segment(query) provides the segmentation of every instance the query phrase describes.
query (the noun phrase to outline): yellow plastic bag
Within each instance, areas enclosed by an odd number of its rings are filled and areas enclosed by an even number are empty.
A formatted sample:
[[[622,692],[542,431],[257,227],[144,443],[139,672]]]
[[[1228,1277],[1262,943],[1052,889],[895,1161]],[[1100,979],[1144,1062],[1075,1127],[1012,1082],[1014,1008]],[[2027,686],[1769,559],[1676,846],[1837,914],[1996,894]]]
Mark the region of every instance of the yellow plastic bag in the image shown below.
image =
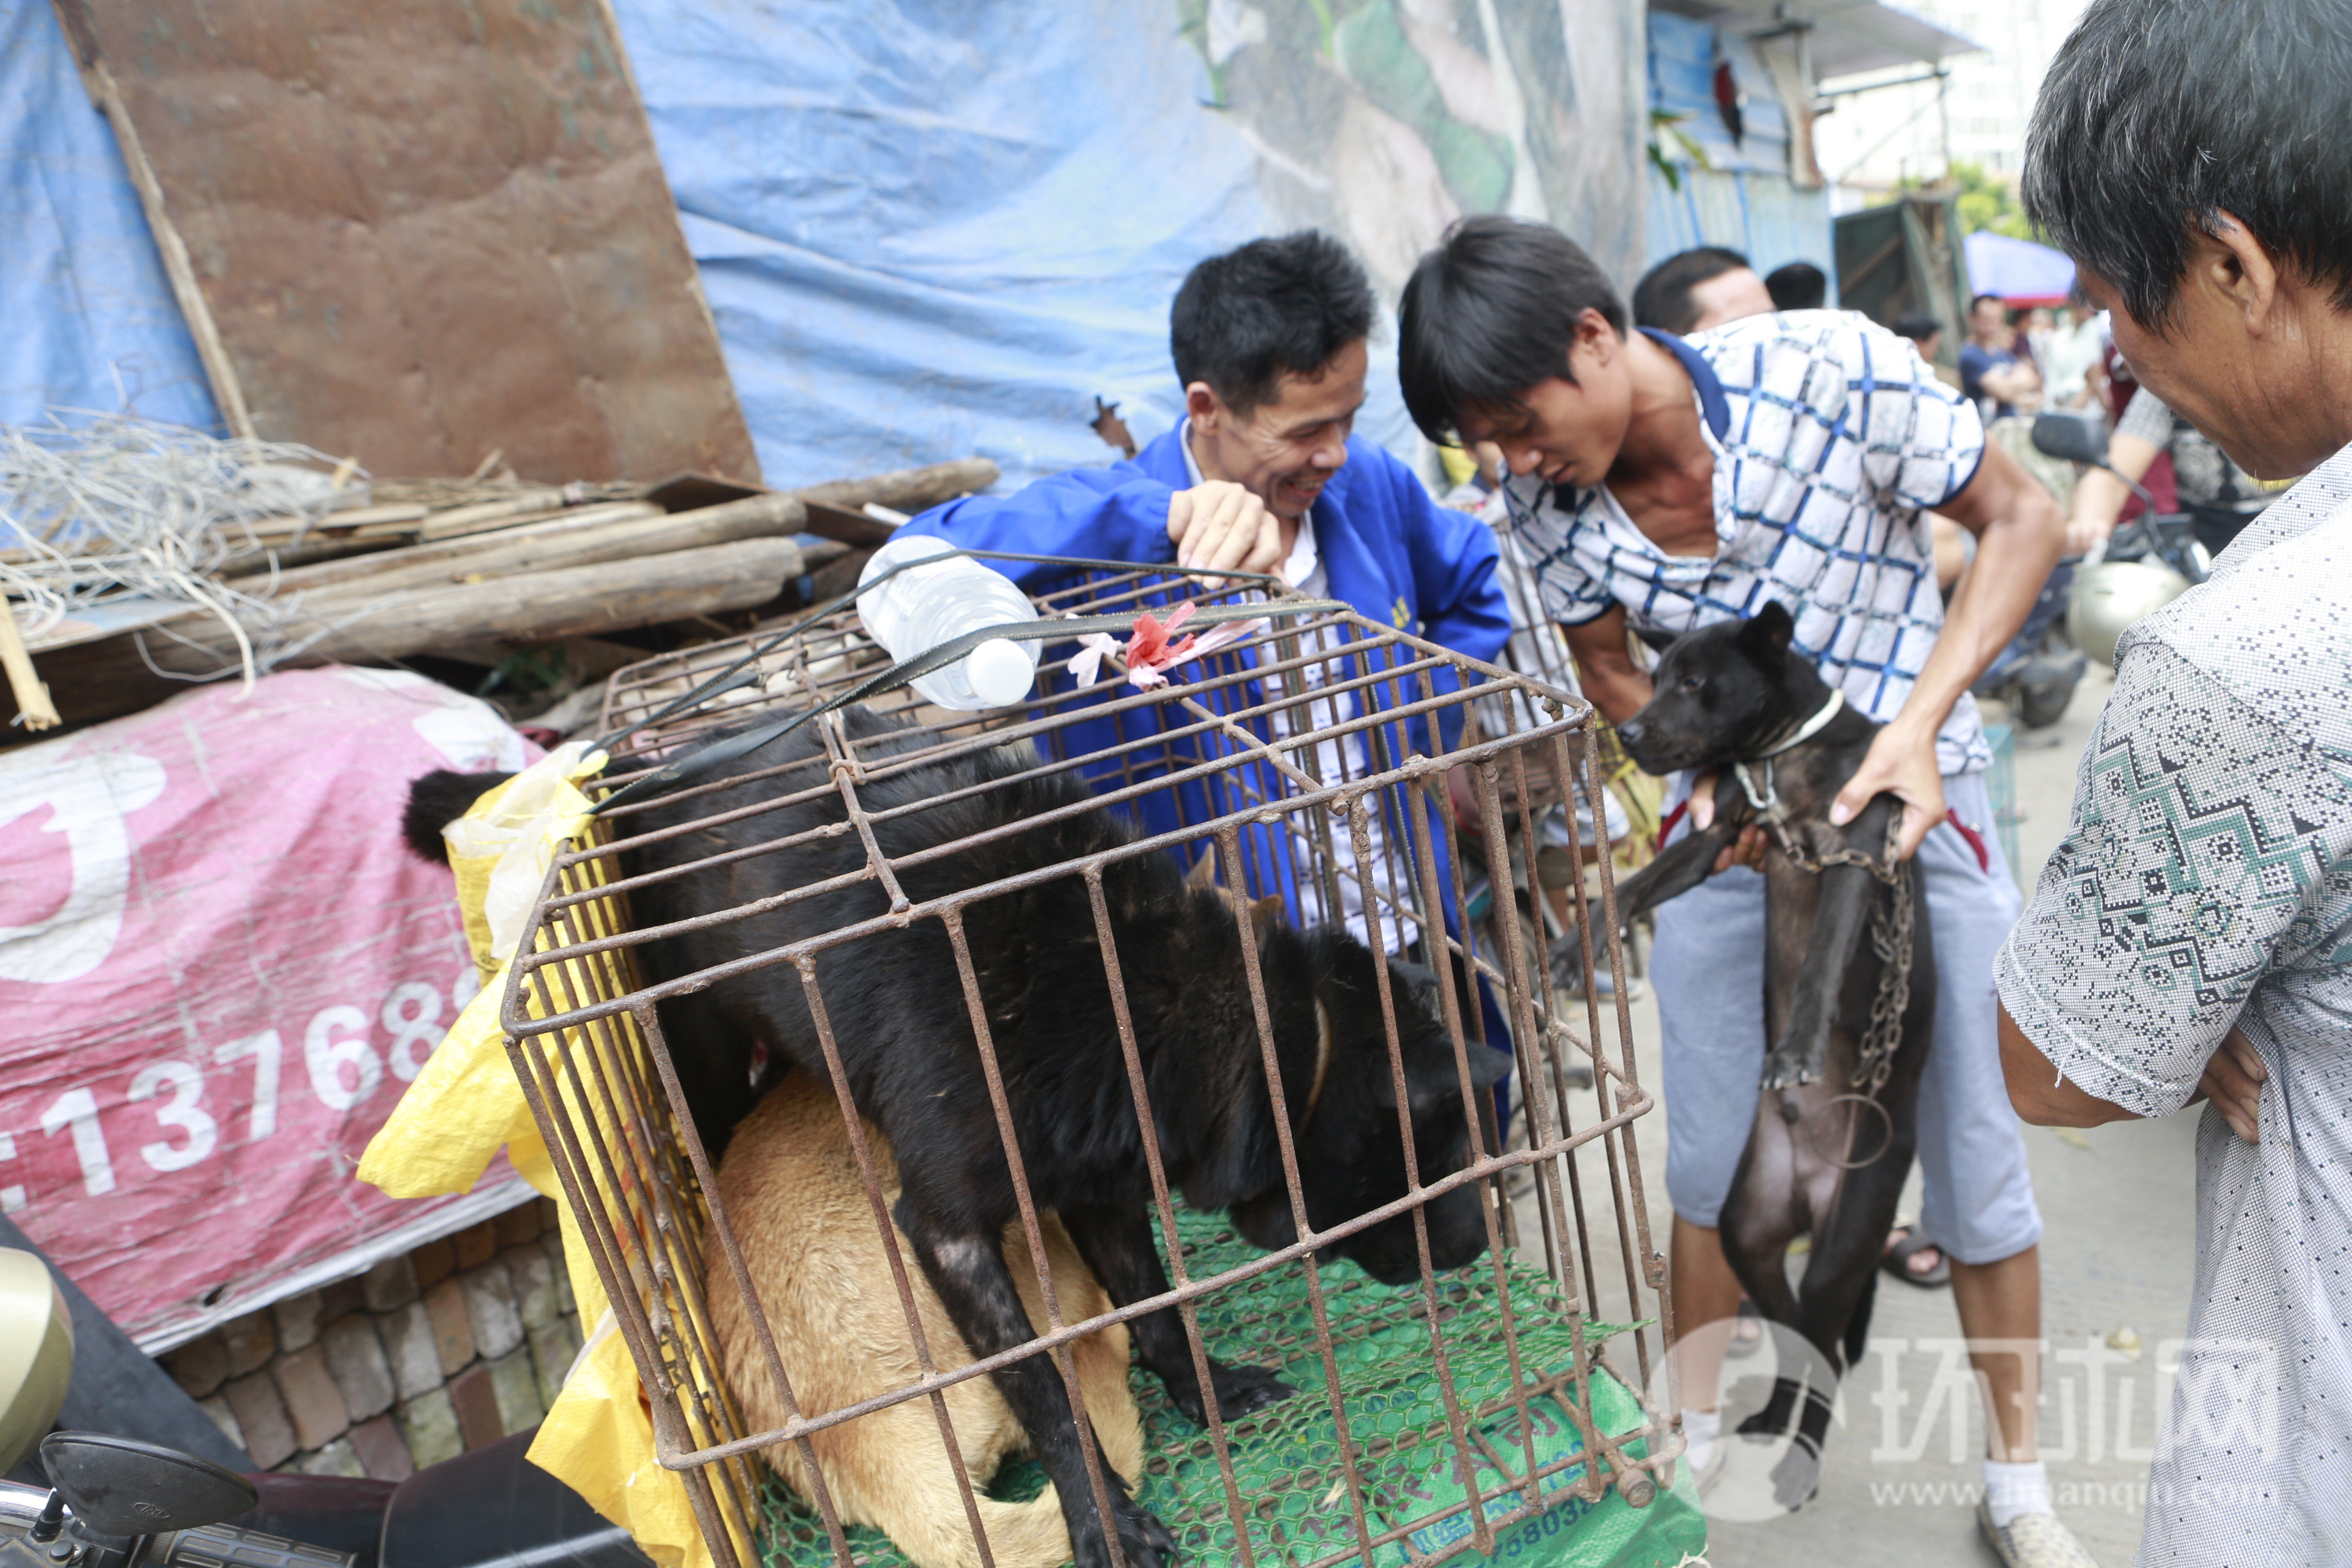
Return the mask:
[[[500,1148],[532,1187],[558,1201],[567,1269],[582,1323],[594,1325],[530,1449],[530,1460],[574,1489],[604,1517],[627,1531],[661,1568],[709,1568],[712,1559],[697,1526],[682,1478],[659,1465],[636,1371],[614,1322],[611,1306],[507,1052],[499,1016],[512,961],[556,853],[590,826],[591,804],[577,785],[602,772],[607,758],[573,742],[483,796],[445,831],[469,943],[484,982],[362,1157],[357,1175],[398,1198],[471,1191]]]

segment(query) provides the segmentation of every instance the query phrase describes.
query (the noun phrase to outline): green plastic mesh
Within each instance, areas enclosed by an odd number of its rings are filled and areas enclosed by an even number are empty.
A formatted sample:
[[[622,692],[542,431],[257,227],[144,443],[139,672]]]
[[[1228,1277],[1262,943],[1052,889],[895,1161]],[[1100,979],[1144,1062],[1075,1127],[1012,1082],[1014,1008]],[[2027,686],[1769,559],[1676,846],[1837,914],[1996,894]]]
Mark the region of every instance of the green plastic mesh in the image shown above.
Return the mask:
[[[1511,1394],[1511,1370],[1493,1262],[1484,1260],[1440,1280],[1440,1328],[1480,1492],[1508,1484],[1513,1490],[1484,1505],[1490,1523],[1513,1512],[1526,1516],[1498,1532],[1496,1560],[1610,1566],[1675,1562],[1704,1548],[1704,1530],[1685,1476],[1644,1510],[1631,1510],[1612,1488],[1595,1504],[1569,1491],[1583,1478],[1582,1444],[1565,1407],[1574,1385],[1528,1400],[1538,1471],[1573,1459],[1528,1487],[1528,1447]],[[1471,1514],[1455,1511],[1465,1498],[1419,1283],[1384,1288],[1345,1261],[1319,1268],[1344,1406],[1364,1486],[1365,1522],[1371,1537],[1420,1520],[1411,1557],[1394,1542],[1376,1549],[1379,1568],[1460,1557],[1475,1546]],[[1301,1262],[1214,1292],[1196,1303],[1209,1352],[1223,1361],[1279,1367],[1297,1395],[1227,1426],[1243,1518],[1256,1563],[1299,1568],[1344,1552],[1362,1559]],[[1241,1565],[1231,1504],[1207,1432],[1173,1410],[1156,1377],[1137,1367],[1131,1375],[1150,1455],[1137,1494],[1174,1532],[1185,1565]],[[1566,1298],[1541,1270],[1515,1258],[1505,1265],[1523,1387],[1569,1374],[1574,1354]],[[834,1559],[815,1511],[770,1476],[764,1493],[763,1568],[823,1568]],[[1213,1275],[1258,1256],[1217,1216],[1180,1211],[1179,1229],[1191,1278]],[[1590,1378],[1598,1428],[1612,1436],[1638,1428],[1643,1418],[1633,1395],[1597,1366]],[[986,1489],[1005,1501],[1034,1498],[1045,1481],[1034,1459],[1005,1464]],[[912,1568],[879,1531],[853,1526],[846,1539],[864,1568]],[[1586,1321],[1587,1353],[1631,1327]]]

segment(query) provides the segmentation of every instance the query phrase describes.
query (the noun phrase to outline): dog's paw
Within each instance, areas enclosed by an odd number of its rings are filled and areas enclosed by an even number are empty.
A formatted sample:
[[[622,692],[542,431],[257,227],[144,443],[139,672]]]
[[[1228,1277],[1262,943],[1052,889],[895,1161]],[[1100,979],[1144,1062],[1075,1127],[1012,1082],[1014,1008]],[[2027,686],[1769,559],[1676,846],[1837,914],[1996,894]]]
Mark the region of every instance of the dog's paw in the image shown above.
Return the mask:
[[[1548,967],[1550,983],[1556,988],[1573,994],[1581,992],[1584,970],[1581,938],[1578,931],[1572,928],[1550,944],[1547,951]],[[1588,906],[1594,949],[1600,963],[1605,967],[1609,962],[1605,922],[1602,907],[1597,900]]]
[[[1738,1436],[1761,1443],[1775,1441],[1787,1434],[1790,1423],[1787,1408],[1776,1409],[1771,1404],[1738,1422],[1735,1429]]]
[[[1221,1415],[1227,1421],[1252,1414],[1292,1396],[1297,1391],[1270,1371],[1253,1365],[1230,1365],[1212,1362],[1212,1374]],[[1205,1425],[1205,1411],[1193,1417]]]
[[[1252,1365],[1233,1365],[1212,1361],[1210,1365],[1220,1416],[1224,1421],[1234,1421],[1290,1397],[1297,1391],[1270,1371]],[[1194,1378],[1167,1379],[1168,1393],[1178,1410],[1195,1425],[1206,1426],[1206,1410]]]
[[[1817,1495],[1822,1467],[1822,1458],[1801,1435],[1775,1465],[1771,1472],[1775,1500],[1782,1509],[1793,1511],[1809,1502]]]
[[[1170,1568],[1178,1559],[1173,1535],[1154,1514],[1134,1502],[1115,1484],[1111,1489],[1111,1502],[1118,1536],[1119,1549],[1127,1568]],[[1070,1521],[1076,1568],[1115,1568],[1099,1517],[1089,1493]]]
[[[1759,1089],[1768,1092],[1795,1088],[1812,1082],[1821,1076],[1821,1068],[1794,1054],[1775,1051],[1767,1056],[1759,1080]]]
[[[1572,992],[1577,988],[1582,973],[1580,945],[1576,932],[1572,931],[1550,944],[1547,953],[1549,977],[1552,987]]]

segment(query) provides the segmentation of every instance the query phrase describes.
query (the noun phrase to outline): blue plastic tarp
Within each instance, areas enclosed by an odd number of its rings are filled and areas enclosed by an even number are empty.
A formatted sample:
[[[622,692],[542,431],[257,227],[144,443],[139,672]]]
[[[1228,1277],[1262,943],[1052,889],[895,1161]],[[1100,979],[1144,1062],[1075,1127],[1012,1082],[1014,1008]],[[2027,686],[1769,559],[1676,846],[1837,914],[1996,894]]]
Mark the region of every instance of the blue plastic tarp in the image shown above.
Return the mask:
[[[117,410],[209,428],[217,421],[213,399],[110,127],[88,97],[49,0],[0,0],[0,424],[43,423],[50,407]]]
[[[996,460],[1010,482],[1117,456],[1090,428],[1097,395],[1117,404],[1139,441],[1170,429],[1182,410],[1167,344],[1168,304],[1192,265],[1260,234],[1326,226],[1364,256],[1385,299],[1454,216],[1500,202],[1592,240],[1602,266],[1623,275],[1639,262],[1639,142],[1619,102],[1590,86],[1620,82],[1639,36],[1633,0],[1608,0],[1564,16],[1549,0],[1493,0],[1496,37],[1424,38],[1396,0],[614,0],[614,11],[768,482],[780,487],[976,453]],[[0,320],[21,324],[0,352],[0,421],[26,423],[58,402],[116,407],[115,374],[140,411],[210,426],[212,405],[109,129],[86,100],[47,0],[0,0],[0,231],[32,239],[0,267]],[[1423,455],[1394,385],[1393,322],[1381,323],[1360,434],[1417,460]]]
[[[1112,4],[928,5],[887,0],[756,1],[718,5],[691,0],[619,0],[620,26],[768,482],[782,486],[978,452],[1018,476],[1115,458],[1088,426],[1096,394],[1120,402],[1139,438],[1169,427],[1181,411],[1166,345],[1169,300],[1193,262],[1264,232],[1250,149],[1200,102],[1207,89],[1202,57],[1174,34],[1174,10]]]

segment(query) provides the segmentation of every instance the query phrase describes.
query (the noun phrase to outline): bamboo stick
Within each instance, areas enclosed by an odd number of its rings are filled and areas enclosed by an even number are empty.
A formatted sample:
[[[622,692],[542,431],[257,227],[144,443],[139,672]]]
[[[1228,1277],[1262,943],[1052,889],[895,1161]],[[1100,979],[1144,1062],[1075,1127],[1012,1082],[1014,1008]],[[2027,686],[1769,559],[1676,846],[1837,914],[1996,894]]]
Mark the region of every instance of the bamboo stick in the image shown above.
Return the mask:
[[[543,541],[577,541],[583,552],[594,549],[608,530],[631,542],[634,552],[647,553],[762,536],[790,536],[801,530],[803,513],[797,498],[773,493],[665,516],[651,507],[633,519],[595,521],[596,509],[585,509],[539,522],[486,533],[300,567],[278,573],[273,584],[265,574],[236,579],[228,585],[252,595],[306,593],[394,573],[400,584],[430,581],[432,574],[408,575],[415,568],[457,563]],[[676,532],[661,525],[677,523]]]
[[[774,534],[777,531],[739,514],[733,521],[690,512],[614,521],[578,531],[551,532],[513,542],[498,534],[492,546],[445,559],[396,565],[303,593],[303,606],[334,614],[322,606],[359,604],[394,590],[434,588],[661,555]],[[799,545],[793,543],[788,577],[798,577],[803,570]]]
[[[564,507],[563,491],[556,488],[531,488],[520,491],[514,497],[448,509],[428,516],[417,531],[420,541],[428,541],[462,534],[482,527],[521,519],[530,514],[552,512]]]
[[[830,506],[855,513],[869,502],[910,514],[966,493],[985,489],[999,479],[999,468],[988,459],[974,458],[917,468],[900,470],[803,487],[792,492],[809,503]]]
[[[0,667],[4,667],[8,683],[26,730],[37,731],[54,727],[61,721],[45,684],[38,677],[16,621],[14,605],[5,595],[0,595]]]

